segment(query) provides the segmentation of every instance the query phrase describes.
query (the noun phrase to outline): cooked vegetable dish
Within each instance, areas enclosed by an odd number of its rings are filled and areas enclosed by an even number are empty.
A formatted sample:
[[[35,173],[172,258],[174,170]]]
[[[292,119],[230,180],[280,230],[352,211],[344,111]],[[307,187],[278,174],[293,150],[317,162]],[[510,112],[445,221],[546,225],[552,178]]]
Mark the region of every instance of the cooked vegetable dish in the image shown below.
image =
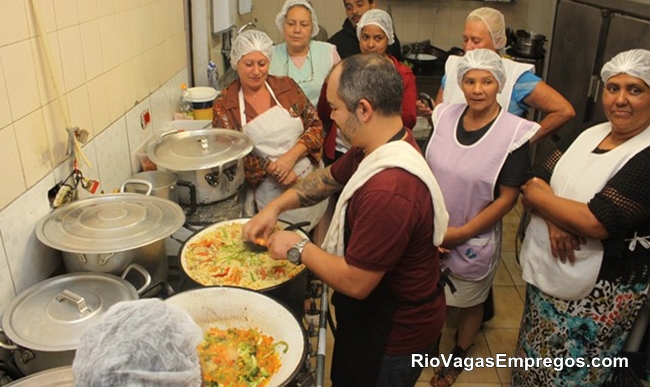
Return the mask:
[[[281,368],[281,361],[278,355],[279,351],[286,353],[288,348],[286,343],[282,341],[275,343],[272,337],[262,334],[256,329],[245,329],[231,328],[225,331],[215,328],[210,328],[204,334],[204,340],[198,347],[199,357],[201,364],[204,383],[206,387],[261,387],[266,386],[271,378]]]
[[[238,286],[253,289],[263,289],[277,285],[295,276],[303,270],[304,266],[296,266],[285,260],[280,261],[272,259],[268,252],[253,252],[245,246],[242,235],[242,224],[233,222],[198,235],[199,238],[190,242],[184,250],[185,268],[192,279],[205,286],[223,285]]]

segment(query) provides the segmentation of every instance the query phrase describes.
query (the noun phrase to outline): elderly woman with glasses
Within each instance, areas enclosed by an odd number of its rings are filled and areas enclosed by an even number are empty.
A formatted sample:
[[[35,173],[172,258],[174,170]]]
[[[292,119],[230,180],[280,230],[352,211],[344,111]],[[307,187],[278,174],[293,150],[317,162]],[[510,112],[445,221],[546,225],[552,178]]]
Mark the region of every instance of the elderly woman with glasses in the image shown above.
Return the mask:
[[[316,14],[311,4],[304,0],[287,0],[276,17],[276,24],[279,30],[283,34],[284,42],[275,46],[273,50],[273,57],[268,72],[273,75],[288,76],[296,81],[313,104],[317,104],[321,88],[330,69],[341,60],[335,46],[329,43],[316,41],[312,39],[319,33],[319,28]]]
[[[527,283],[525,304],[516,351],[516,356],[528,358],[584,359],[585,365],[563,362],[564,367],[513,368],[512,386],[601,386],[611,378],[614,368],[592,366],[592,359],[608,360],[619,355],[637,316],[646,301],[650,287],[650,196],[647,191],[650,178],[650,51],[637,49],[619,53],[602,67],[601,76],[604,83],[601,102],[608,121],[582,131],[577,138],[563,138],[545,162],[533,169],[533,177],[522,186],[523,205],[534,213],[527,228],[520,255],[524,279]]]
[[[315,109],[296,82],[289,77],[277,77],[268,74],[272,53],[273,43],[265,33],[257,30],[246,30],[236,37],[231,48],[231,65],[236,69],[238,78],[220,93],[213,105],[213,127],[234,129],[242,132],[253,140],[254,146],[253,152],[244,158],[245,176],[248,184],[246,214],[252,215],[303,177],[322,166],[321,158],[323,141],[322,126]],[[318,223],[326,208],[327,201],[283,214],[283,220],[290,222],[307,221],[311,223],[310,229]]]

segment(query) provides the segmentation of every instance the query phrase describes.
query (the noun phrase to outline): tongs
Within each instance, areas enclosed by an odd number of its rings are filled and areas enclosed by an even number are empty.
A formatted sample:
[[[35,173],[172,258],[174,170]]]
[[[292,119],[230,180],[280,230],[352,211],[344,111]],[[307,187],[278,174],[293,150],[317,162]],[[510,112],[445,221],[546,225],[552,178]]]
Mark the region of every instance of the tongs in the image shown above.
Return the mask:
[[[243,241],[244,245],[249,251],[258,253],[260,252],[264,252],[268,250],[267,243],[266,239],[262,238],[255,238],[254,241],[245,240]],[[288,225],[287,227],[282,230],[286,231],[292,231],[312,224],[308,221],[303,221]]]

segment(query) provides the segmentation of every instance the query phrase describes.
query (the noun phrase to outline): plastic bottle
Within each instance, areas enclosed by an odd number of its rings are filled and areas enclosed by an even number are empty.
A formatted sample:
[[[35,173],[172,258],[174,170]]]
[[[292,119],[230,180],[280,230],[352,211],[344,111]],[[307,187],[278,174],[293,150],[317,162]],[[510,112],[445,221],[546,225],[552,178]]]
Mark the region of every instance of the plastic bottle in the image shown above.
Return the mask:
[[[216,64],[212,61],[209,61],[208,66],[207,72],[208,82],[211,88],[212,87],[219,92],[220,88],[220,87],[218,79],[219,77],[218,72],[216,68]]]
[[[193,119],[193,106],[191,96],[186,84],[182,82],[181,87],[181,95],[179,103],[179,111],[183,117],[182,119]]]

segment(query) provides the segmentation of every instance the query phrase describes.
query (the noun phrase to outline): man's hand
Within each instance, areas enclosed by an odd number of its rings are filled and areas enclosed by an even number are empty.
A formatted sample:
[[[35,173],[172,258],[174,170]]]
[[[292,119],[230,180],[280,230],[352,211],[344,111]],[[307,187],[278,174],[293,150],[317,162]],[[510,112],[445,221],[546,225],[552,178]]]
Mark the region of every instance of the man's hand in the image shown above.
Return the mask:
[[[297,243],[304,238],[292,231],[279,231],[272,234],[269,239],[267,247],[273,259],[280,260],[287,259],[287,251]]]
[[[277,214],[269,210],[267,205],[267,207],[254,216],[251,220],[244,224],[243,229],[243,236],[245,239],[255,243],[255,239],[261,239],[267,241],[274,230],[277,223]]]

